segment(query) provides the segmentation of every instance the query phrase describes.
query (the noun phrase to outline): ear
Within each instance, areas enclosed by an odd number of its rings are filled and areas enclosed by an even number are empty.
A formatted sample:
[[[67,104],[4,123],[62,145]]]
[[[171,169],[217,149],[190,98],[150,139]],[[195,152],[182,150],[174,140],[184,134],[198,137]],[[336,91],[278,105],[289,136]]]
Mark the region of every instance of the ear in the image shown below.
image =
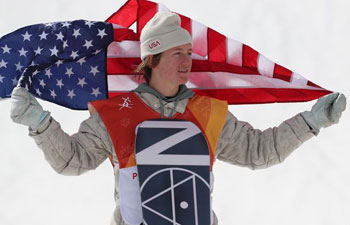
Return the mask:
[[[147,62],[147,66],[151,68],[155,68],[154,67],[153,63],[152,65],[153,55],[148,55],[146,58]]]

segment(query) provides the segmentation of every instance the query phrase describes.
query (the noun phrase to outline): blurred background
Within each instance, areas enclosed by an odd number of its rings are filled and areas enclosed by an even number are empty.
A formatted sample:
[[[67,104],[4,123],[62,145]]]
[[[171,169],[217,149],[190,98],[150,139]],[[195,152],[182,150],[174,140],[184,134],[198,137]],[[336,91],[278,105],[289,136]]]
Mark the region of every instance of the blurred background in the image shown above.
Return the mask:
[[[339,124],[322,130],[320,134],[303,145],[283,163],[264,170],[253,171],[217,161],[214,167],[215,182],[213,207],[219,218],[219,225],[293,225],[297,224],[318,225],[350,225],[350,151],[349,147],[350,131],[350,114],[347,108]],[[349,50],[350,25],[350,2],[345,0],[221,0],[213,1],[163,0],[155,2],[161,2],[171,10],[187,16],[214,29],[230,38],[240,41],[252,47],[270,59],[302,75],[313,82],[327,89],[344,93],[349,99],[350,95]],[[78,177],[68,177],[56,174],[45,160],[42,154],[28,134],[27,128],[12,122],[10,118],[10,100],[2,100],[0,107],[0,225],[97,225],[108,224],[114,208],[113,192],[114,186],[113,170],[108,160],[95,170]],[[0,37],[24,26],[40,23],[81,19],[103,21],[122,6],[125,2],[120,0],[103,0],[95,1],[73,0],[42,0],[18,1],[0,0]],[[262,130],[274,126],[302,111],[309,110],[315,101],[304,103],[298,103],[230,106],[230,111],[241,120],[250,122],[254,127]],[[52,115],[67,133],[72,134],[78,130],[80,122],[89,117],[88,111],[73,111],[47,102],[39,101],[45,109],[51,111]]]

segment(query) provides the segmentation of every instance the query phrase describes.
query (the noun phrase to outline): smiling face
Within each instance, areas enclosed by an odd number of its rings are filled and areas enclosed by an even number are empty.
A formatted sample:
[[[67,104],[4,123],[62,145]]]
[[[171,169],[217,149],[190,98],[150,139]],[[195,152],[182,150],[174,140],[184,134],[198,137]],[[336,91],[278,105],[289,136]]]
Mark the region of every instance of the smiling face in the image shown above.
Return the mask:
[[[172,96],[171,94],[175,91],[174,95],[176,94],[180,84],[185,84],[188,80],[192,65],[192,57],[191,59],[192,52],[192,48],[191,44],[186,44],[175,47],[169,49],[163,52],[158,65],[152,67],[152,75],[150,81],[150,86],[157,90],[165,96]],[[167,94],[162,93],[163,92],[167,92]]]

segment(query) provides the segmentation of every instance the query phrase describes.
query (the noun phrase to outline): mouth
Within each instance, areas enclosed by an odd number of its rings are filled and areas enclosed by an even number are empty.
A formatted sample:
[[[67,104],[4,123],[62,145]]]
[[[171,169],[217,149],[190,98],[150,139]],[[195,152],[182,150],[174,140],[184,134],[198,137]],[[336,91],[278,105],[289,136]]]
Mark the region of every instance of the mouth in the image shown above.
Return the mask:
[[[189,73],[190,72],[189,69],[182,69],[177,71],[180,73]]]

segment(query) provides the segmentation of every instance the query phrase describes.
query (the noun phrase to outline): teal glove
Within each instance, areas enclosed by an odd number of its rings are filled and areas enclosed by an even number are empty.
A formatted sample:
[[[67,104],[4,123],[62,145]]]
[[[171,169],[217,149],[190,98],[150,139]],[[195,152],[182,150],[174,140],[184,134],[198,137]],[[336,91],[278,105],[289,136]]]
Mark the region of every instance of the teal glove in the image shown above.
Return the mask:
[[[343,94],[337,93],[333,93],[326,96],[321,97],[315,104],[310,111],[306,111],[301,114],[309,126],[314,130],[317,135],[320,129],[338,123],[342,113],[346,107],[346,98]]]
[[[11,100],[12,100],[11,105],[11,111],[10,116],[13,121],[17,123],[29,126],[31,130],[36,130],[48,124],[51,117],[49,111],[44,111],[42,107],[34,97],[24,88],[17,87],[13,89]]]

